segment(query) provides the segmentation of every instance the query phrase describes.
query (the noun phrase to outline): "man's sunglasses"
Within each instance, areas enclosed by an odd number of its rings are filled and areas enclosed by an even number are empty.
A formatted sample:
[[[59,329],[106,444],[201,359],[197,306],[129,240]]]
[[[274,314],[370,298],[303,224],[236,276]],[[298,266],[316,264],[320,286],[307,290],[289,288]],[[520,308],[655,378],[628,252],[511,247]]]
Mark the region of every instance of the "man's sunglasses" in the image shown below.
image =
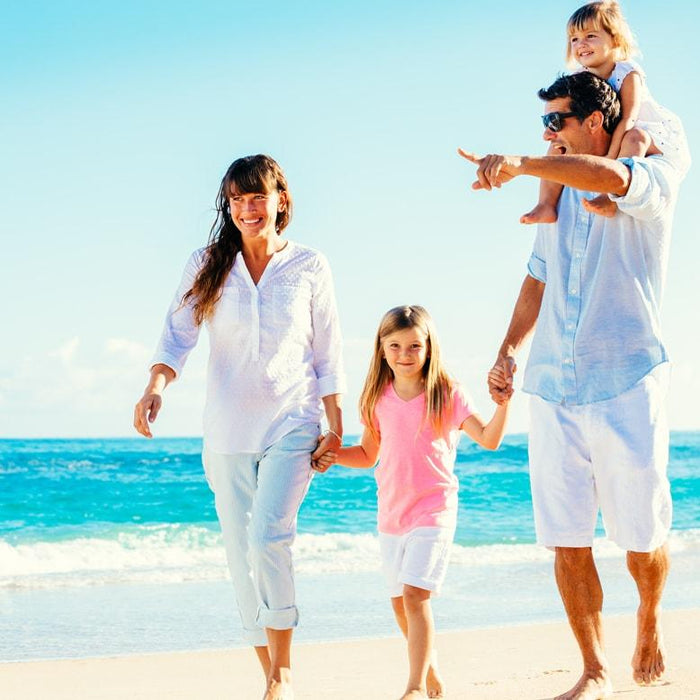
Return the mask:
[[[564,126],[564,120],[569,117],[578,116],[573,112],[550,112],[542,116],[542,120],[545,127],[554,132],[560,132]]]

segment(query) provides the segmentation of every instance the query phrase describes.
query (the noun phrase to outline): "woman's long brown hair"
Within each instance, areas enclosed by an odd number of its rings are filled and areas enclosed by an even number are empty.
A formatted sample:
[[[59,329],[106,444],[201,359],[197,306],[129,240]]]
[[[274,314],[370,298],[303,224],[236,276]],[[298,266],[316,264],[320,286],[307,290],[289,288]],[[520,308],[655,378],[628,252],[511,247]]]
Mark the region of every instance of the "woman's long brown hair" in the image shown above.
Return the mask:
[[[233,162],[222,179],[215,205],[217,214],[211,229],[207,246],[204,252],[204,260],[191,288],[183,295],[182,304],[192,303],[195,322],[199,325],[210,318],[221,295],[225,279],[232,268],[237,254],[242,246],[241,234],[232,219],[229,206],[229,198],[234,190],[239,194],[252,193],[269,193],[275,191],[286,193],[286,207],[277,215],[276,228],[278,235],[288,226],[292,215],[292,200],[284,173],[275,160],[266,155],[254,155],[240,158]]]

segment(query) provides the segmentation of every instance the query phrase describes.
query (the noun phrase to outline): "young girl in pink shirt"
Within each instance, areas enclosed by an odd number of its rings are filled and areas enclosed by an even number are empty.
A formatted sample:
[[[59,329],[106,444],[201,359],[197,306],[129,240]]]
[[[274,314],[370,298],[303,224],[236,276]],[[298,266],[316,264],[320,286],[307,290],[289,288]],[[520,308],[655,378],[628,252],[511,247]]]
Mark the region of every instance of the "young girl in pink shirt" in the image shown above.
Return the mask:
[[[325,453],[314,465],[319,472],[335,463],[354,468],[370,468],[380,459],[375,474],[378,487],[378,529],[383,568],[389,585],[392,605],[398,624],[407,640],[410,672],[407,687],[401,700],[444,697],[443,684],[437,669],[433,650],[434,624],[430,600],[431,594],[438,594],[445,576],[457,520],[458,482],[453,470],[461,430],[486,449],[497,449],[503,437],[509,402],[498,405],[492,419],[486,425],[477,414],[461,387],[450,378],[442,364],[439,346],[432,319],[423,307],[403,306],[389,310],[383,317],[377,333],[373,357],[360,401],[361,419],[365,427],[361,444]]]

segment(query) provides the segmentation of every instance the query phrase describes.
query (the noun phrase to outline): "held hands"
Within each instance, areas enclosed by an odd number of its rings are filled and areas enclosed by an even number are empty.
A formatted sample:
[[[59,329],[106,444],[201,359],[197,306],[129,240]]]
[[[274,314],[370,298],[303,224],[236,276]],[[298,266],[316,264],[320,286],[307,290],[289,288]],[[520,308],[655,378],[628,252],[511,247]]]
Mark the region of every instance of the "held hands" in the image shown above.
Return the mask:
[[[478,166],[477,173],[477,179],[472,185],[472,189],[477,190],[483,189],[490,191],[494,187],[499,188],[504,184],[521,174],[522,160],[521,156],[510,156],[491,154],[481,157],[458,148],[459,155]]]
[[[326,472],[335,462],[337,458],[337,451],[342,445],[341,439],[334,433],[329,431],[318,436],[318,445],[315,451],[311,455],[311,467],[316,471],[322,473]]]
[[[511,398],[514,392],[513,385],[513,375],[517,370],[517,366],[515,360],[512,356],[500,356],[488,374],[488,386],[491,397],[496,404],[502,405],[508,402]]]
[[[136,430],[145,437],[152,438],[153,436],[149,425],[154,422],[162,406],[162,397],[159,393],[153,392],[148,392],[139,400],[134,409],[134,419],[133,424]]]

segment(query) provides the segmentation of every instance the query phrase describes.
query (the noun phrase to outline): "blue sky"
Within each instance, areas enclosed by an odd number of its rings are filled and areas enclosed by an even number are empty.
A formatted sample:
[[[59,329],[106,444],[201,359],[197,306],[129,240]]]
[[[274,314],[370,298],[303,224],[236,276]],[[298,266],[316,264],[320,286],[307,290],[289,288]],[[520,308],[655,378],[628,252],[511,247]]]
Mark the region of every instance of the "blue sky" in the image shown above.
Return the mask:
[[[0,284],[5,302],[5,329],[0,357],[0,436],[106,436],[131,434],[131,410],[145,383],[147,364],[188,253],[206,242],[218,183],[231,160],[242,155],[266,151],[285,168],[295,200],[295,217],[287,236],[325,251],[335,274],[351,391],[345,401],[348,430],[357,430],[355,407],[379,316],[396,303],[423,303],[434,315],[450,369],[470,390],[485,415],[491,411],[483,380],[504,332],[524,271],[535,229],[520,226],[517,219],[536,199],[537,181],[524,178],[493,194],[471,192],[472,168],[455,155],[457,145],[480,152],[542,153],[540,104],[534,93],[563,70],[564,26],[577,3],[530,4],[508,0],[498,3],[330,2],[123,2],[112,4],[58,1],[17,3],[4,9],[0,37],[3,90],[0,202],[4,253]],[[692,216],[700,178],[695,167],[685,181],[678,206],[664,312],[666,336],[675,364],[670,406],[673,428],[700,429],[700,380],[694,351],[700,341],[695,305],[700,297],[700,242]],[[691,147],[700,142],[696,73],[691,69],[700,9],[692,0],[666,3],[636,0],[623,5],[643,52],[642,59],[654,97],[683,117]],[[207,347],[204,335],[181,380],[170,388],[155,431],[162,435],[199,435]],[[518,395],[510,430],[526,430],[526,400]]]

